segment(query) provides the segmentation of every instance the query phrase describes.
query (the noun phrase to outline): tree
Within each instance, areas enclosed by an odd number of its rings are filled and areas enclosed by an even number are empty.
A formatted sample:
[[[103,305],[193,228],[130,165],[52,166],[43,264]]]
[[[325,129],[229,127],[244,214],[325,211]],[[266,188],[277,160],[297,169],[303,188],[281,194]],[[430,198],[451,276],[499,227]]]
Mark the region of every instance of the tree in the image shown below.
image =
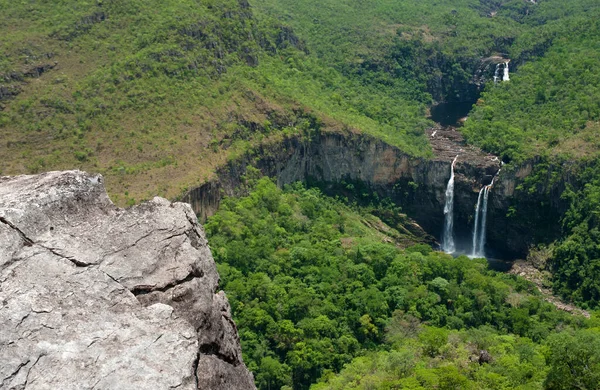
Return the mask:
[[[549,349],[546,359],[550,367],[550,371],[544,384],[545,388],[549,390],[565,390],[569,389],[592,390],[598,389],[600,385],[600,333],[596,330],[583,330],[572,332],[563,332],[555,334],[549,337],[547,344]]]
[[[445,345],[448,341],[448,331],[441,328],[427,327],[424,331],[419,334],[419,339],[423,345],[423,349],[424,353],[432,357],[438,355],[440,348]]]
[[[264,390],[271,390],[280,389],[282,386],[291,384],[290,368],[285,364],[280,363],[277,359],[267,356],[261,360],[259,373],[257,374],[256,379],[257,387]]]

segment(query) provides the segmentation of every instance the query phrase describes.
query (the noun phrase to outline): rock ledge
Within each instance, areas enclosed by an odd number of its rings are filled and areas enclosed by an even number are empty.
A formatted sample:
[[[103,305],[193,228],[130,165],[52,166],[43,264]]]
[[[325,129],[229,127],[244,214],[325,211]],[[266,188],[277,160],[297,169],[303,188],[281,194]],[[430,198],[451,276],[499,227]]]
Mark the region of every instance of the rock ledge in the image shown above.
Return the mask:
[[[108,198],[100,176],[77,171],[66,171],[30,176],[0,177],[0,389],[254,389],[253,378],[242,362],[239,340],[227,300],[222,292],[217,292],[219,277],[202,229],[189,205],[157,198],[129,209],[116,208]]]

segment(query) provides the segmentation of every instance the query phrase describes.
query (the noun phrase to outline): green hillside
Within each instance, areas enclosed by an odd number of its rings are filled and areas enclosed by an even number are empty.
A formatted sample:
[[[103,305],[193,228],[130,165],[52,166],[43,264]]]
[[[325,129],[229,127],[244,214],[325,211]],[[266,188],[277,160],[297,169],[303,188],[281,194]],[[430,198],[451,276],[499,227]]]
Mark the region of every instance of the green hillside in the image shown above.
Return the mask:
[[[482,95],[463,131],[470,141],[502,156],[507,161],[513,160],[522,161],[535,156],[550,155],[573,159],[593,156],[598,150],[600,140],[596,137],[600,112],[600,31],[599,19],[588,19],[580,21],[571,33],[555,40],[543,57],[520,66],[518,72],[511,78],[511,82],[489,87]]]
[[[518,64],[540,56],[559,39],[588,32],[599,13],[597,2],[590,0],[565,2],[553,0],[534,2],[517,0],[403,1],[391,1],[361,2],[345,0],[339,1],[326,0],[322,1],[256,0],[256,7],[263,14],[268,15],[292,26],[314,54],[350,77],[357,77],[369,83],[400,83],[413,100],[429,101],[426,92],[438,101],[465,100],[470,89],[465,85],[475,75],[480,75],[490,64],[484,59],[496,55],[511,59]]]
[[[210,177],[214,168],[277,132],[295,133],[316,117],[324,129],[353,129],[375,135],[413,155],[428,156],[431,152],[422,131],[432,123],[426,119],[426,106],[433,101],[472,101],[478,96],[477,87],[490,79],[493,65],[483,60],[498,54],[512,59],[515,64],[543,55],[556,39],[596,28],[581,23],[598,15],[594,1],[580,0],[564,4],[556,0],[549,0],[536,4],[523,1],[376,1],[373,5],[359,2],[263,1],[202,1],[129,1],[0,2],[0,26],[6,38],[0,42],[1,107],[0,124],[3,146],[0,150],[0,173],[12,174],[78,167],[105,174],[110,194],[120,203],[139,201],[157,194],[173,198]]]
[[[559,198],[569,203],[568,209],[561,221],[563,239],[550,245],[548,267],[554,274],[554,289],[563,296],[586,307],[597,307],[600,302],[600,274],[596,262],[600,255],[598,226],[600,186],[600,136],[600,26],[597,7],[589,12],[591,18],[580,18],[576,24],[567,23],[542,58],[524,64],[511,79],[510,83],[489,86],[482,95],[462,131],[469,141],[501,156],[504,161],[517,164],[527,161],[535,161],[534,170],[520,190],[536,196],[543,203],[556,196],[551,194],[552,186],[563,181],[567,183]],[[528,210],[516,208],[512,210],[516,218],[524,218]]]
[[[304,42],[287,26],[268,20],[256,20],[249,3],[233,1],[200,2],[194,1],[151,2],[133,1],[71,2],[30,4],[5,1],[0,3],[0,29],[9,32],[0,49],[0,73],[3,83],[0,117],[2,174],[31,173],[47,170],[78,167],[106,174],[109,191],[118,202],[135,201],[158,194],[169,197],[180,195],[183,189],[206,180],[216,166],[276,132],[295,132],[317,119],[331,129],[353,128],[379,136],[415,155],[427,155],[430,151],[422,131],[428,125],[423,104],[396,97],[403,89],[393,85],[382,89],[342,75],[337,70],[307,53]]]

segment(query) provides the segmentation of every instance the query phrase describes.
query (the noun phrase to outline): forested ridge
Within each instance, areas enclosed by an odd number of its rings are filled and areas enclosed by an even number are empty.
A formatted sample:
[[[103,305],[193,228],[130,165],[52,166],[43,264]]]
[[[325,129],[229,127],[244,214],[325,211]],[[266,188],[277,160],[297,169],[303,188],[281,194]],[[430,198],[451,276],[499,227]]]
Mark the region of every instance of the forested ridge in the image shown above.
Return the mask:
[[[490,270],[485,261],[437,253],[409,231],[403,209],[363,187],[337,182],[349,197],[332,197],[297,183],[282,189],[250,167],[242,181],[244,197],[225,199],[204,226],[241,336],[244,358],[260,389],[470,389],[595,389],[600,387],[600,326],[597,320],[600,297],[600,5],[597,0],[373,0],[172,0],[0,1],[0,175],[10,175],[76,168],[103,173],[110,196],[118,205],[132,205],[157,195],[175,199],[216,177],[218,170],[233,161],[252,161],[263,144],[330,131],[340,134],[363,133],[398,148],[410,158],[427,160],[434,156],[426,131],[436,125],[429,115],[437,103],[473,104],[464,125],[457,128],[468,144],[498,156],[503,163],[501,176],[528,172],[516,186],[506,219],[540,231],[527,259],[543,271],[543,284],[560,297],[593,313],[590,320],[558,310],[523,278]],[[510,81],[493,81],[496,65],[509,63]]]
[[[475,106],[463,130],[469,141],[500,155],[514,166],[534,161],[534,171],[520,189],[547,202],[551,185],[566,181],[566,187],[559,197],[569,205],[560,222],[563,239],[554,243],[546,242],[550,249],[547,267],[554,272],[554,288],[557,293],[586,307],[597,307],[600,297],[600,287],[596,282],[600,275],[597,270],[598,246],[597,221],[600,172],[598,168],[599,157],[600,85],[600,69],[597,65],[600,54],[600,26],[597,19],[581,19],[575,27],[575,32],[556,39],[543,58],[523,64],[509,83],[488,86]],[[517,208],[511,211],[517,214],[524,211]]]

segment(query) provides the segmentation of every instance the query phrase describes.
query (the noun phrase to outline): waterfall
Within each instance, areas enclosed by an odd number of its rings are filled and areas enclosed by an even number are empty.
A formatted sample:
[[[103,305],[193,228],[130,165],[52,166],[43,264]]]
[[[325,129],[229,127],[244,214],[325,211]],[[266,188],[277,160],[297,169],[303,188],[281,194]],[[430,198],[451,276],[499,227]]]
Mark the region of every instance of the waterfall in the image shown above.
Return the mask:
[[[485,187],[483,197],[483,201],[481,213],[481,221],[479,237],[478,248],[478,252],[477,254],[481,257],[485,257],[485,245],[486,235],[487,213],[487,209],[489,192],[491,187],[491,184]]]
[[[484,252],[487,218],[487,208],[489,193],[492,184],[482,187],[479,193],[476,209],[473,236],[473,247],[471,257],[485,257],[485,250]]]
[[[493,78],[495,85],[498,82],[499,78],[499,72],[500,66],[499,62],[496,66]]]
[[[444,218],[444,228],[442,238],[442,250],[447,253],[452,253],[455,251],[454,234],[453,228],[454,222],[453,207],[454,209],[454,168],[458,155],[457,155],[452,162],[451,167],[451,173],[450,178],[447,184],[445,195]]]
[[[486,187],[482,187],[482,188],[479,192],[476,208],[473,234],[472,247],[472,257],[479,257],[478,249],[479,233],[478,227],[479,225],[480,213],[481,207],[482,195]]]
[[[499,169],[489,185],[483,186],[479,193],[476,209],[472,243],[473,247],[471,257],[485,257],[486,226],[487,222],[487,210],[489,194],[490,191],[493,186],[495,178],[500,173]]]
[[[510,60],[506,61],[504,64],[503,82],[504,81],[508,81],[510,80],[509,73],[509,62]]]

